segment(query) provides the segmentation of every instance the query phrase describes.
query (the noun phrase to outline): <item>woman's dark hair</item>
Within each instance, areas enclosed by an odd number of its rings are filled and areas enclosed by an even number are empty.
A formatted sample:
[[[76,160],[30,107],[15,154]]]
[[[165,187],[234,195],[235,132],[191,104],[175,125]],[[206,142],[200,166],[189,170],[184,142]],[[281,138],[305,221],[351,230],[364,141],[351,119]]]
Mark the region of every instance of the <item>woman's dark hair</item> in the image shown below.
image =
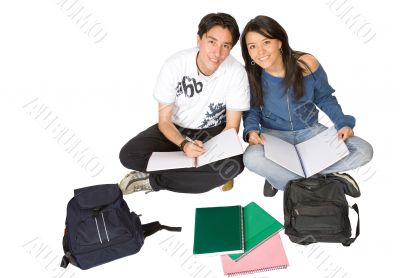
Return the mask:
[[[198,30],[197,34],[198,34],[200,38],[212,28],[215,26],[220,26],[224,28],[226,28],[230,31],[232,38],[232,47],[236,44],[239,39],[240,35],[239,29],[238,25],[236,21],[231,15],[224,13],[212,13],[205,15],[201,20],[198,26]]]
[[[281,53],[285,71],[285,75],[283,81],[286,89],[293,86],[296,98],[298,99],[303,96],[304,92],[303,87],[303,74],[304,70],[300,67],[299,62],[305,65],[306,69],[308,66],[298,58],[306,53],[292,50],[289,45],[287,33],[279,23],[270,17],[260,15],[249,21],[242,32],[241,39],[241,50],[249,80],[250,87],[254,95],[255,105],[263,105],[263,96],[261,80],[261,73],[263,69],[256,64],[252,65],[251,62],[252,60],[247,49],[246,38],[246,34],[250,32],[256,32],[270,39],[277,39],[282,42],[281,49]]]

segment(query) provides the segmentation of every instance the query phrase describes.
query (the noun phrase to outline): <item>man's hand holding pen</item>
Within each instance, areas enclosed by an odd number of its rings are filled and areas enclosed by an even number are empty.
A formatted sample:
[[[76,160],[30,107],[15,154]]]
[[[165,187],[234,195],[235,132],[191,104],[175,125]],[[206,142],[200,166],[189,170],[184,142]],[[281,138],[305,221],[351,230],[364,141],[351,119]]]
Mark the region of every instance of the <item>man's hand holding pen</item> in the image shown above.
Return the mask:
[[[189,141],[184,145],[183,150],[183,152],[189,157],[197,157],[205,153],[205,149],[203,147],[203,142],[199,140],[193,140],[190,138],[186,136],[185,139],[185,140]]]

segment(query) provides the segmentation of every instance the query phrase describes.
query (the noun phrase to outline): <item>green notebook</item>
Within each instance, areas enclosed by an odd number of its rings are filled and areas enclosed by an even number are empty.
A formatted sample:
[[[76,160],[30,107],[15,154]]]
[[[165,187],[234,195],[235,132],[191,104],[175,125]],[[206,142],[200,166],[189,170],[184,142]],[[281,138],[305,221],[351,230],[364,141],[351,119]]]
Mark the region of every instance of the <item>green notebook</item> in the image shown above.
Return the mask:
[[[277,232],[282,229],[283,225],[263,209],[255,203],[251,202],[246,206],[244,208],[244,232],[245,250],[244,254],[234,254],[228,255],[234,260],[239,260],[241,256],[243,256],[248,253],[255,247],[273,235]]]
[[[229,254],[244,253],[243,219],[243,210],[241,206],[226,206],[224,207],[216,207],[196,208],[195,221],[193,254]]]

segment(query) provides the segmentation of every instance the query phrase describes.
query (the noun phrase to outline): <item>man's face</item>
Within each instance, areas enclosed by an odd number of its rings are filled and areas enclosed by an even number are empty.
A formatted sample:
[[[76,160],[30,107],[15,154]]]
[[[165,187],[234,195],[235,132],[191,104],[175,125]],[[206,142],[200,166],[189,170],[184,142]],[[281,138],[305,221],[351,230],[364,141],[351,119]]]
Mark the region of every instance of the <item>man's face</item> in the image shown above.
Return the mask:
[[[199,69],[204,75],[208,76],[213,74],[217,70],[219,66],[226,58],[229,54],[232,48],[232,36],[229,30],[220,26],[213,26],[207,33],[203,34],[202,39],[197,35],[197,45],[199,49],[199,53],[197,59],[197,64]]]

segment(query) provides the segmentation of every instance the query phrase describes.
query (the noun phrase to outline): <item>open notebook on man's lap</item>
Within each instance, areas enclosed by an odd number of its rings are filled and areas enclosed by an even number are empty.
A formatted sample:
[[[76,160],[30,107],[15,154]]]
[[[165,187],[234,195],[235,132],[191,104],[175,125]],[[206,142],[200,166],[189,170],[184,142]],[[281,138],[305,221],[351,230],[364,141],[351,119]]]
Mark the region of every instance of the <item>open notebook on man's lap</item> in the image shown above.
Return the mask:
[[[152,171],[183,168],[200,167],[207,164],[230,157],[242,154],[243,150],[240,140],[234,128],[222,132],[203,144],[206,151],[204,154],[196,158],[190,158],[186,156],[184,152],[180,151],[174,152],[153,152],[149,160],[147,167],[147,171]]]

